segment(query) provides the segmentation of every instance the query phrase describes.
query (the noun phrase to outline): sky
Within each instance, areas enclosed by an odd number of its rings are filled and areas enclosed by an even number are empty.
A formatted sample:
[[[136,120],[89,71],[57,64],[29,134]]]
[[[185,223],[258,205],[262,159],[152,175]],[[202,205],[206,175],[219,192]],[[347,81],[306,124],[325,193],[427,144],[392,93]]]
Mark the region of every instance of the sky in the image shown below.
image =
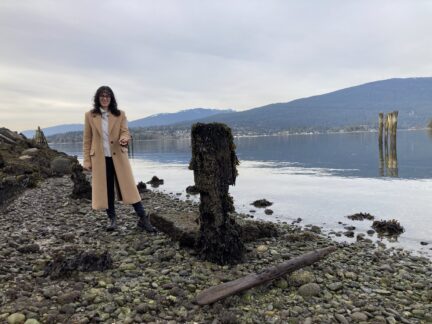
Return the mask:
[[[0,0],[0,126],[19,131],[62,124],[83,123],[85,112],[91,109],[94,93],[100,85],[109,85],[114,91],[120,109],[125,110],[129,120],[192,108],[208,108],[244,110],[278,102],[285,102],[373,81],[399,77],[419,77],[432,75],[432,1],[424,0],[337,0],[312,0],[308,1],[276,0],[117,0],[36,0]]]

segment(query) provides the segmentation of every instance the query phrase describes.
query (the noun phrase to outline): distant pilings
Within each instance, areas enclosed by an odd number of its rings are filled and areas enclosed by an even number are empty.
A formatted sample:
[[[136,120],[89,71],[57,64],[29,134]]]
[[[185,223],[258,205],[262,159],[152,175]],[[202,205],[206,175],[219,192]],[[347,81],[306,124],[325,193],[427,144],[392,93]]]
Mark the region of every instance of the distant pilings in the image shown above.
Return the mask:
[[[379,113],[378,132],[379,155],[379,174],[380,176],[384,176],[384,164],[383,145],[383,140],[384,120],[384,115],[383,113]]]
[[[48,147],[48,143],[46,138],[43,132],[40,127],[39,125],[37,129],[35,132],[34,138],[33,139],[37,145],[45,146]]]
[[[398,177],[397,149],[397,133],[398,111],[394,111],[384,115],[383,113],[379,113],[378,126],[378,133],[379,155],[379,174],[382,176],[387,176]],[[385,151],[383,155],[383,145]],[[383,139],[383,132],[384,134],[384,142]],[[389,147],[389,140],[390,142],[390,150]]]

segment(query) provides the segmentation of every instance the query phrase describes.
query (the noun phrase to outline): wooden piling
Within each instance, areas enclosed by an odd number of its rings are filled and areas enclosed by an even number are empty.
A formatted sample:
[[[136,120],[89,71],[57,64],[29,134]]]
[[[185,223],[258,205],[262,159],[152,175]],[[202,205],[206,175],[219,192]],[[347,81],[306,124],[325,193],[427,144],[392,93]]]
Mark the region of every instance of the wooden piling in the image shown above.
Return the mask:
[[[202,259],[220,264],[234,264],[242,261],[245,249],[240,237],[240,228],[229,214],[234,211],[233,200],[228,191],[230,185],[234,185],[237,175],[237,167],[239,163],[235,151],[235,146],[230,128],[224,124],[216,123],[207,124],[197,123],[192,126],[192,158],[189,168],[194,171],[195,186],[200,193],[200,229],[196,247],[199,255]]]
[[[383,146],[383,139],[384,119],[384,115],[383,113],[379,113],[378,130],[378,135],[379,155],[379,172],[380,176],[384,176],[384,165]]]
[[[48,146],[48,143],[44,134],[39,125],[37,129],[35,132],[34,138],[33,139],[37,145],[46,146]]]

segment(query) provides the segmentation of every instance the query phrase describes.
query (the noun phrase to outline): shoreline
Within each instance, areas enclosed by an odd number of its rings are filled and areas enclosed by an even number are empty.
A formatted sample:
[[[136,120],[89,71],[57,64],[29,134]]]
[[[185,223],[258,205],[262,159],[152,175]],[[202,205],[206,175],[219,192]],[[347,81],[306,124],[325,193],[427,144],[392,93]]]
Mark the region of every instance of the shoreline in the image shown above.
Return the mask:
[[[50,178],[34,189],[28,189],[14,200],[0,216],[0,289],[1,300],[0,319],[4,321],[15,313],[42,323],[68,322],[83,323],[98,321],[106,323],[179,322],[299,323],[371,322],[378,323],[426,323],[432,321],[432,260],[414,255],[402,249],[381,247],[367,241],[361,241],[351,244],[336,243],[321,235],[291,225],[277,224],[279,237],[261,239],[246,243],[246,262],[235,266],[220,266],[198,260],[193,249],[182,248],[164,234],[150,235],[135,231],[136,219],[131,207],[117,204],[120,231],[109,233],[104,230],[106,218],[103,212],[91,211],[89,200],[74,200],[69,197],[72,185],[68,176],[58,178]],[[339,249],[320,262],[277,280],[207,306],[200,307],[193,302],[196,295],[205,288],[261,270],[311,250],[335,244]],[[101,251],[107,250],[111,253],[115,268],[101,272],[76,272],[69,278],[53,280],[42,276],[44,265],[56,254],[77,251],[85,249]],[[160,213],[197,213],[197,204],[172,198],[165,194],[150,191],[143,194],[143,201],[148,211]]]
[[[348,131],[338,131],[316,132],[301,132],[287,133],[283,132],[281,133],[267,134],[245,135],[233,135],[234,138],[245,138],[266,137],[289,136],[310,136],[314,135],[337,134],[346,134],[369,133],[378,133],[378,129],[368,129],[370,130]],[[156,138],[152,139],[148,139],[134,140],[137,142],[142,142],[164,140],[186,140],[192,138],[189,136],[174,137],[172,136],[163,136]],[[414,128],[398,129],[398,131],[406,132],[409,131],[426,131],[431,130],[426,127],[424,128]],[[47,144],[53,144],[57,145],[81,143],[83,141],[78,141],[76,142],[50,142]],[[61,135],[62,133],[57,134],[52,135]]]

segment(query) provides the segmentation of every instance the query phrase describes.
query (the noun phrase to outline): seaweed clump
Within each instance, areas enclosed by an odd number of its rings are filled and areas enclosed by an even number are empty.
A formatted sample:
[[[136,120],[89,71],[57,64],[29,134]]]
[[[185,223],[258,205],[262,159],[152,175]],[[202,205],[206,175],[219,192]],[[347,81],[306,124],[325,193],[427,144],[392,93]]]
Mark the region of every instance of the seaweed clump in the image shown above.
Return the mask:
[[[397,236],[401,234],[405,231],[404,229],[397,220],[393,219],[388,221],[383,220],[379,221],[374,221],[372,225],[372,226],[376,231],[379,235],[386,236]]]
[[[146,183],[151,185],[151,187],[156,188],[160,185],[163,185],[164,184],[164,180],[163,179],[159,179],[157,176],[153,176],[150,181],[149,181]]]
[[[75,271],[81,271],[85,272],[94,271],[102,271],[113,268],[113,261],[110,253],[106,251],[100,254],[94,251],[82,251],[76,255],[70,256],[59,255],[52,260],[46,267],[44,272],[44,276],[50,276],[52,279],[68,277]]]
[[[375,217],[372,215],[368,213],[363,213],[362,212],[351,215],[350,215],[346,217],[352,220],[358,220],[362,221],[366,219],[367,220],[374,220]]]
[[[257,200],[250,204],[258,208],[262,208],[267,207],[272,205],[273,203],[265,199],[259,199],[261,200]]]

